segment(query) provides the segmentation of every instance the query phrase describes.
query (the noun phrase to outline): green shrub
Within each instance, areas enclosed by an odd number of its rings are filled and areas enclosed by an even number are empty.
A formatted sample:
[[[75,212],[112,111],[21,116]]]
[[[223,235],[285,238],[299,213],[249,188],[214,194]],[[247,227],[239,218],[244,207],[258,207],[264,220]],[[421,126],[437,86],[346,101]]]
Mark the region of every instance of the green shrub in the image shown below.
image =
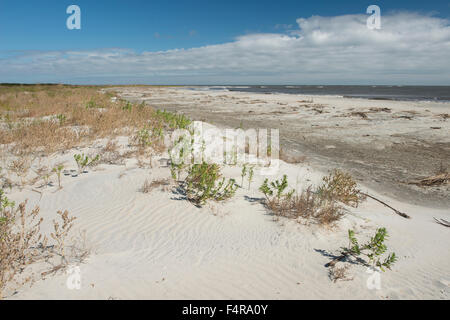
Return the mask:
[[[188,175],[183,184],[186,192],[187,199],[192,202],[198,205],[204,205],[209,200],[220,201],[228,199],[234,195],[237,188],[238,187],[234,179],[229,179],[221,178],[220,167],[216,164],[211,164],[204,163],[200,164],[194,164],[189,170]]]
[[[161,127],[155,127],[153,128],[144,128],[139,130],[134,138],[134,140],[139,146],[144,147],[151,146],[158,142],[162,142],[163,138],[163,132]]]
[[[181,114],[177,114],[165,111],[157,110],[156,113],[156,117],[163,120],[169,128],[174,129],[187,129],[190,124],[191,124],[191,120],[185,116]]]

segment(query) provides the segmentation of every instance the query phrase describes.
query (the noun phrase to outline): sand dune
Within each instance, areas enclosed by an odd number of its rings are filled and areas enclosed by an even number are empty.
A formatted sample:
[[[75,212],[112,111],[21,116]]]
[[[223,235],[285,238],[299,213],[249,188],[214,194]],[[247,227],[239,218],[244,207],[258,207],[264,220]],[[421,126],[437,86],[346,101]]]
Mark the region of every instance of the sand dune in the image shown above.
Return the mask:
[[[145,180],[171,176],[168,167],[138,168],[134,160],[128,160],[125,166],[101,165],[95,170],[77,177],[63,176],[63,189],[56,192],[56,187],[45,188],[42,196],[30,190],[14,191],[9,197],[17,201],[28,198],[30,206],[39,205],[44,217],[51,221],[57,210],[66,209],[77,217],[77,228],[86,230],[92,253],[86,262],[80,265],[81,275],[81,290],[69,290],[66,284],[69,275],[59,274],[37,282],[31,288],[23,287],[10,299],[407,299],[449,299],[450,287],[450,252],[447,247],[450,235],[448,229],[435,223],[432,216],[449,219],[450,211],[411,205],[388,198],[364,187],[368,191],[410,215],[412,219],[408,220],[398,216],[370,198],[358,208],[348,208],[348,213],[333,229],[302,225],[292,220],[282,219],[276,221],[259,203],[248,200],[263,196],[257,189],[264,177],[256,176],[250,190],[240,188],[233,200],[198,208],[169,191],[156,189],[147,195],[138,191]],[[393,270],[381,274],[381,290],[369,290],[366,283],[369,275],[365,266],[352,265],[348,272],[354,280],[331,282],[324,264],[331,260],[323,252],[335,253],[341,246],[347,246],[347,228],[356,229],[358,237],[368,237],[379,226],[385,226],[391,235],[387,246],[400,257]],[[281,162],[279,177],[286,172],[293,187],[300,189],[311,183],[318,183],[324,173],[313,169],[305,164],[289,164]],[[227,167],[224,171],[225,175],[240,181],[240,167]],[[58,156],[70,164],[70,154]]]

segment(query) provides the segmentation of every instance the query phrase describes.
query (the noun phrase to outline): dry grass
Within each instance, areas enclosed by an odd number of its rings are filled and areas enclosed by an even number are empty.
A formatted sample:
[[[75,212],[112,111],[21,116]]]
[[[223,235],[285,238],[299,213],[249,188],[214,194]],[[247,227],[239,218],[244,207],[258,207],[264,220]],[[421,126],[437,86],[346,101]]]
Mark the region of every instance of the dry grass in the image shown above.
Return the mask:
[[[169,179],[161,179],[153,180],[150,182],[147,178],[144,183],[140,189],[140,192],[145,193],[149,193],[155,189],[158,188],[162,187],[167,186],[170,184]]]
[[[7,199],[2,190],[0,190],[0,292],[0,299],[4,297],[10,289],[13,293],[17,288],[27,283],[34,283],[35,277],[26,272],[26,268],[32,264],[39,262],[51,263],[53,265],[52,269],[61,270],[65,269],[71,261],[70,256],[66,254],[65,249],[67,247],[66,240],[73,225],[74,217],[71,217],[67,211],[62,212],[58,212],[59,219],[53,221],[54,232],[50,235],[52,245],[47,245],[49,242],[49,237],[41,232],[41,226],[43,219],[40,215],[39,206],[28,212],[26,211],[26,201],[22,203],[17,207]],[[79,251],[80,256],[86,257],[86,252]]]
[[[147,106],[127,103],[121,100],[111,101],[111,94],[104,94],[100,92],[98,87],[43,86],[21,88],[0,87],[0,144],[5,144],[9,147],[7,151],[19,155],[34,153],[38,152],[48,154],[77,146],[85,145],[95,139],[122,134],[127,135],[133,134],[137,128],[145,126],[155,126],[162,121],[155,114],[154,110]]]
[[[308,188],[299,195],[295,195],[288,197],[283,197],[279,199],[275,197],[269,199],[266,203],[267,207],[278,217],[284,217],[293,219],[297,219],[301,218],[307,220],[313,220],[318,224],[324,226],[328,226],[332,225],[343,217],[344,214],[341,207],[337,205],[334,201],[325,201],[312,191],[311,188]]]
[[[350,206],[357,207],[364,198],[360,193],[356,183],[351,176],[351,175],[340,170],[336,169],[327,176],[323,178],[323,184],[319,187],[317,191],[320,198],[325,200],[332,201],[338,201]]]
[[[338,280],[345,281],[349,281],[354,279],[352,278],[350,278],[348,274],[349,265],[346,265],[341,267],[334,266],[329,269],[329,276],[332,281],[335,282],[340,281]]]
[[[129,155],[130,154],[122,153],[120,152],[118,143],[115,141],[110,139],[105,146],[105,147],[102,148],[101,152],[100,163],[110,164],[121,165],[124,163],[125,157],[126,159]]]

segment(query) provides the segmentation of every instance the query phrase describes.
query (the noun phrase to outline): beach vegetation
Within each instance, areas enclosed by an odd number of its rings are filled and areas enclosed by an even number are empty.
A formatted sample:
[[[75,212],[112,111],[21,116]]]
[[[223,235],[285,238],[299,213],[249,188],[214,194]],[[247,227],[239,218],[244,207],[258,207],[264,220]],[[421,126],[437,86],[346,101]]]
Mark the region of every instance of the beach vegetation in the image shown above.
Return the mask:
[[[195,164],[190,167],[186,178],[182,185],[185,191],[188,200],[200,206],[204,205],[208,200],[221,201],[226,200],[234,196],[235,193],[238,186],[233,179],[227,179],[221,176],[219,165],[215,164],[201,163],[203,164]]]
[[[84,172],[87,167],[92,166],[97,163],[100,159],[100,157],[101,156],[97,155],[93,158],[89,158],[89,156],[82,154],[75,154],[74,157],[78,167],[78,172],[80,173]]]
[[[162,119],[167,126],[171,129],[188,129],[188,127],[191,123],[192,121],[188,118],[182,114],[177,114],[163,110],[156,110],[156,118],[158,119]]]
[[[359,262],[370,265],[373,267],[377,267],[383,271],[386,269],[391,269],[392,265],[397,261],[397,257],[394,252],[386,254],[388,249],[385,241],[389,237],[386,228],[377,228],[375,234],[365,244],[360,244],[355,236],[355,232],[352,230],[348,230],[348,236],[349,242],[348,247],[341,247],[341,256],[337,258],[341,260],[347,257],[354,257]]]
[[[254,174],[254,168],[252,165],[249,169],[248,174],[248,188],[250,191],[251,184],[253,180]]]
[[[284,175],[282,179],[269,182],[268,179],[265,179],[259,190],[265,195],[265,206],[276,216],[299,220],[312,220],[321,225],[331,225],[342,218],[344,214],[342,208],[334,201],[325,200],[320,197],[309,187],[299,194],[295,194],[295,190],[286,191],[288,187],[287,175]]]
[[[247,168],[246,164],[244,164],[241,171],[241,188],[243,188],[243,185],[244,179],[247,174]]]
[[[357,184],[354,180],[351,175],[338,169],[334,169],[328,176],[323,177],[323,183],[318,187],[317,192],[320,198],[330,201],[336,200],[350,206],[357,207],[364,198],[361,194],[359,189],[357,188]]]
[[[44,275],[65,269],[75,259],[83,259],[87,257],[89,251],[84,247],[80,247],[75,244],[67,245],[67,240],[73,225],[74,217],[71,217],[67,211],[58,211],[58,218],[53,221],[53,232],[51,232],[49,237],[41,231],[41,226],[44,220],[40,214],[40,209],[36,206],[32,211],[27,211],[25,201],[16,206],[14,202],[9,200],[6,196],[3,190],[0,190],[0,299],[7,297],[7,292],[15,292],[17,288],[27,283],[32,284],[36,280],[34,275],[26,270],[27,266],[39,262],[52,265],[50,269],[39,274]],[[71,249],[70,253],[66,252],[67,247]]]
[[[57,177],[59,190],[60,189],[62,188],[61,181],[61,175],[64,168],[64,165],[62,164],[57,164],[52,170],[56,175]]]
[[[158,179],[150,181],[147,179],[146,179],[140,189],[140,192],[145,193],[149,193],[155,189],[158,188],[165,186],[167,186],[170,184],[168,179]]]

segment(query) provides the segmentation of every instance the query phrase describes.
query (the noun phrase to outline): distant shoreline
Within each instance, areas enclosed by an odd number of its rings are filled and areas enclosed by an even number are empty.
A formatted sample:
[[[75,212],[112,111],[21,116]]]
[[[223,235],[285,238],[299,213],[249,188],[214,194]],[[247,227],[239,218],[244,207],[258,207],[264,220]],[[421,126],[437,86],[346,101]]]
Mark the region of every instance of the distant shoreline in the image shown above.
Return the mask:
[[[150,84],[120,84],[116,85],[112,84],[75,84],[53,83],[0,83],[0,86],[23,86],[27,87],[38,86],[54,86],[93,87],[160,87],[183,87],[194,90],[223,91],[255,93],[272,94],[292,94],[318,96],[333,96],[352,99],[356,98],[363,99],[395,101],[419,101],[450,102],[450,86],[408,85],[223,85],[219,84],[211,85],[172,85]]]

